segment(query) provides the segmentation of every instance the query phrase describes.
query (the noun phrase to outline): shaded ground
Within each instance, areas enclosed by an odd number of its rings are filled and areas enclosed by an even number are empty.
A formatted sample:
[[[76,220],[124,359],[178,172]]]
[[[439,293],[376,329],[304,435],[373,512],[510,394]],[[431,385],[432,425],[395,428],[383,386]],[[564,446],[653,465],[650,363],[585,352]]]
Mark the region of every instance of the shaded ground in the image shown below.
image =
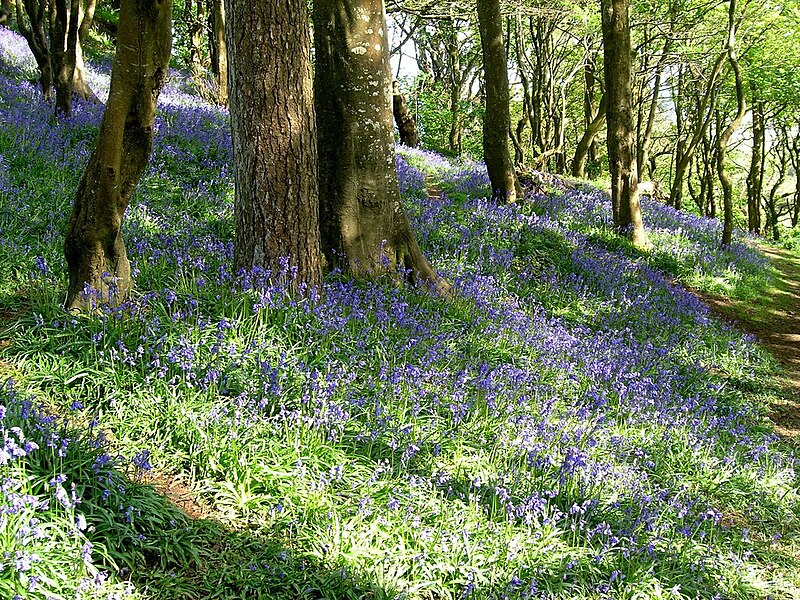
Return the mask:
[[[784,400],[771,404],[769,416],[775,425],[776,433],[800,444],[800,256],[788,250],[763,246],[761,250],[769,257],[778,274],[775,288],[771,290],[770,297],[761,299],[757,307],[745,302],[736,302],[729,299],[700,294],[701,298],[716,313],[726,319],[736,321],[737,327],[753,334],[759,341],[783,366],[782,384],[786,392]]]

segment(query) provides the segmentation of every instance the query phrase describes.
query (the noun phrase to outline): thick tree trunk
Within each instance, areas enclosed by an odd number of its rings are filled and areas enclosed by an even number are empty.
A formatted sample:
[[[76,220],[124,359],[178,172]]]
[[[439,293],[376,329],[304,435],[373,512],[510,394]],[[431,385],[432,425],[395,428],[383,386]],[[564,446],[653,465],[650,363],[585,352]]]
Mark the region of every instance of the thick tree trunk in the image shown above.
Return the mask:
[[[628,236],[637,247],[647,248],[648,242],[642,219],[638,190],[638,179],[636,170],[635,141],[631,109],[631,48],[630,43],[629,0],[602,0],[601,5],[604,48],[604,63],[606,90],[606,115],[608,127],[607,143],[611,175],[613,224],[618,232]]]
[[[750,232],[761,233],[761,211],[760,207],[763,187],[764,173],[765,118],[763,102],[754,102],[752,111],[753,125],[753,140],[750,166],[747,179],[748,207],[748,228]]]
[[[477,8],[483,58],[486,108],[483,125],[483,151],[494,198],[502,202],[513,203],[522,195],[508,148],[508,133],[510,128],[509,91],[507,62],[503,39],[503,24],[499,0],[477,0]]]
[[[302,294],[321,285],[321,271],[318,211],[317,155],[312,87],[310,30],[305,0],[274,1],[227,0],[226,40],[230,61],[230,95],[229,99],[235,171],[235,224],[234,265],[237,270],[259,267],[271,270],[273,278],[288,277],[286,268],[296,269],[296,279],[290,282],[295,292]]]
[[[419,136],[414,118],[406,103],[405,98],[400,90],[398,82],[395,80],[392,85],[393,95],[393,101],[392,105],[394,120],[399,132],[400,143],[410,147],[419,147]]]
[[[212,71],[215,76],[217,86],[216,97],[216,103],[224,107],[228,102],[228,66],[227,49],[225,39],[225,9],[224,0],[212,0],[211,33],[209,39],[211,50],[211,55]]]
[[[595,116],[586,126],[585,132],[577,144],[572,163],[572,175],[577,178],[585,179],[587,174],[586,171],[586,164],[589,157],[592,146],[597,135],[602,129],[604,125],[606,117],[606,101],[604,95],[601,99],[599,107]]]
[[[746,108],[743,85],[743,79],[735,48],[735,15],[736,5],[735,0],[730,0],[729,5],[728,36],[726,51],[729,63],[734,71],[735,89],[737,100],[737,114],[718,138],[717,161],[717,170],[723,193],[723,206],[724,212],[723,231],[721,243],[724,247],[732,243],[733,219],[733,194],[732,183],[726,169],[727,146],[731,137],[741,124],[746,112]]]
[[[315,0],[313,13],[316,60],[314,85],[317,116],[320,164],[320,226],[323,250],[330,267],[337,267],[358,276],[374,277],[385,274],[427,282],[446,293],[450,287],[432,268],[420,251],[402,207],[395,166],[392,121],[389,49],[383,0]]]
[[[81,180],[74,203],[65,242],[65,254],[69,271],[69,286],[65,308],[72,310],[90,308],[96,302],[118,303],[124,299],[132,287],[131,271],[122,235],[122,223],[128,203],[149,159],[154,135],[153,127],[157,98],[166,77],[171,47],[171,0],[121,0],[117,49],[107,106],[102,120],[98,142]]]

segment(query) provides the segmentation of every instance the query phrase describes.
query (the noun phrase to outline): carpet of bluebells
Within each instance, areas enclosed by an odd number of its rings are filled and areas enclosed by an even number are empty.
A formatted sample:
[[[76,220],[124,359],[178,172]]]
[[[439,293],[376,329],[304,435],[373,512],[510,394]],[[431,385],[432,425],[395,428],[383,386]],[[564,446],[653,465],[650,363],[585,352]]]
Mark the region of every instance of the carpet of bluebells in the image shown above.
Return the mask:
[[[4,598],[710,598],[793,598],[800,594],[798,461],[769,428],[762,409],[773,365],[751,339],[715,319],[679,282],[731,293],[758,286],[767,264],[741,237],[726,251],[719,250],[720,224],[646,201],[645,218],[655,249],[643,255],[609,232],[609,199],[595,188],[552,185],[511,208],[490,203],[484,166],[400,147],[396,163],[406,205],[424,252],[455,289],[453,299],[441,299],[422,289],[356,281],[332,272],[316,301],[294,299],[284,287],[292,271],[233,273],[231,149],[225,113],[194,98],[177,72],[161,96],[154,156],[125,219],[125,235],[138,289],[124,305],[87,316],[61,312],[66,278],[61,246],[72,196],[96,134],[103,107],[77,103],[73,117],[58,123],[36,89],[34,65],[21,38],[0,27],[0,405],[0,595]],[[207,519],[190,519],[139,480],[148,469],[183,483],[205,508]],[[93,68],[89,80],[102,97],[107,91],[109,67]],[[427,198],[430,184],[442,193]]]

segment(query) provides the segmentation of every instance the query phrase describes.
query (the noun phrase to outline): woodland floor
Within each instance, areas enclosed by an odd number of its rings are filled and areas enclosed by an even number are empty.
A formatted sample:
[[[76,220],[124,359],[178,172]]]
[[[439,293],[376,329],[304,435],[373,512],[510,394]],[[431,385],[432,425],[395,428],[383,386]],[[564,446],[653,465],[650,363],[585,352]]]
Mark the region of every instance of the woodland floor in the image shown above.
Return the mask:
[[[771,404],[769,414],[778,435],[800,445],[800,255],[788,250],[763,245],[759,248],[767,255],[778,274],[775,287],[769,298],[761,299],[757,306],[724,298],[700,294],[704,302],[719,316],[735,323],[737,327],[754,335],[783,367],[781,383],[785,391],[784,398]]]

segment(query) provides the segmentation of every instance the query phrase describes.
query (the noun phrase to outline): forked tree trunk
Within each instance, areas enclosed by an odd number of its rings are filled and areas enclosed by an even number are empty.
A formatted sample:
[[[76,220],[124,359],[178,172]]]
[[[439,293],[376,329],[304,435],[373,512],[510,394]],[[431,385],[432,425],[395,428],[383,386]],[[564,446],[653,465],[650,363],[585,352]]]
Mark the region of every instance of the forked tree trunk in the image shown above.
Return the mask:
[[[323,251],[330,267],[338,267],[357,276],[375,277],[387,273],[394,277],[408,276],[413,280],[426,281],[445,294],[450,287],[432,268],[421,252],[402,207],[395,165],[393,142],[389,50],[383,0],[315,0],[313,13],[316,57],[314,86],[317,114],[320,166],[320,226]]]
[[[131,272],[122,235],[122,224],[126,208],[149,159],[154,135],[154,120],[157,99],[166,77],[171,48],[171,0],[121,0],[116,56],[112,72],[109,98],[100,128],[98,140],[78,188],[65,241],[65,252],[69,273],[69,285],[65,308],[79,311],[95,303],[119,303],[126,297],[132,286]],[[94,291],[84,294],[87,285]]]
[[[230,60],[230,95],[229,100],[235,171],[235,225],[234,264],[237,270],[261,267],[270,270],[275,282],[285,277],[293,292],[303,295],[321,285],[321,271],[318,214],[317,156],[314,107],[312,93],[311,46],[306,0],[272,1],[227,0],[226,42]],[[297,272],[293,276],[286,271],[287,266]]]
[[[483,151],[494,198],[502,202],[513,203],[521,196],[521,191],[509,151],[510,114],[509,109],[509,90],[507,60],[503,39],[503,23],[499,0],[477,0],[477,8],[483,59],[485,90],[485,112],[483,126]]]
[[[56,100],[55,109],[56,115],[70,116],[72,112],[73,82],[76,62],[76,49],[78,41],[79,15],[79,0],[55,0],[55,17],[51,34],[51,52],[55,77],[54,82],[56,93]]]
[[[639,199],[635,152],[636,148],[631,109],[631,47],[630,43],[629,0],[602,0],[601,5],[604,48],[604,62],[606,89],[605,97],[607,102],[606,115],[608,127],[607,143],[611,175],[613,223],[617,231],[628,236],[637,247],[645,248],[649,245],[643,224]]]
[[[400,89],[397,81],[393,81],[392,87],[393,93],[393,102],[392,106],[393,110],[394,120],[399,132],[400,143],[410,147],[419,147],[419,136],[414,118],[406,103],[405,98]]]
[[[605,123],[606,115],[606,100],[604,94],[601,99],[599,107],[594,119],[587,124],[585,132],[577,144],[572,163],[572,175],[577,178],[586,179],[586,166],[590,153],[592,145],[597,135],[602,129]]]

